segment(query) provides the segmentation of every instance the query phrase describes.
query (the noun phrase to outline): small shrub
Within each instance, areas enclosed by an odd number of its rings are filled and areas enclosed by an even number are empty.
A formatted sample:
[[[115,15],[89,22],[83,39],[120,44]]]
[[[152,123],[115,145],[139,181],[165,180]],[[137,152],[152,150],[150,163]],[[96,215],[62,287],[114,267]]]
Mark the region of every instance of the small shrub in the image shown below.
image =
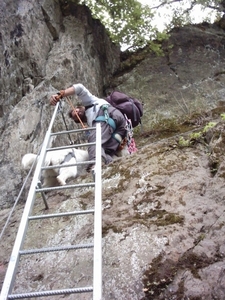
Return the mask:
[[[210,122],[204,127],[203,132],[206,133],[207,132],[217,124],[216,122]]]
[[[180,136],[179,141],[178,143],[180,147],[186,147],[190,146],[190,140],[185,140],[182,136],[181,138]]]
[[[202,137],[202,132],[198,132],[190,134],[190,139],[195,140],[196,140]]]
[[[224,113],[220,115],[222,120],[225,121],[225,113]]]

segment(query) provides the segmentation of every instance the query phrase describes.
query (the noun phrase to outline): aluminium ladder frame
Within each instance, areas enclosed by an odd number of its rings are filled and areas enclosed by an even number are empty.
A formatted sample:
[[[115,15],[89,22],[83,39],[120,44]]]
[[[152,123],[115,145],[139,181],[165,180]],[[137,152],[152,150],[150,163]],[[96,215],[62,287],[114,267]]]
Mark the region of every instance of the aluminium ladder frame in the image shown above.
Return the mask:
[[[95,163],[95,175],[94,173],[95,182],[88,184],[70,185],[60,186],[53,188],[41,188],[39,179],[41,174],[41,170],[46,169],[51,167],[42,167],[45,157],[47,151],[76,147],[78,145],[74,145],[65,147],[47,148],[50,140],[51,136],[67,133],[69,132],[67,131],[56,133],[51,133],[52,128],[59,108],[59,101],[56,105],[51,121],[47,131],[45,137],[34,174],[19,227],[14,245],[3,284],[0,296],[0,300],[30,298],[35,297],[55,295],[62,295],[76,293],[93,292],[93,300],[102,300],[102,199],[101,156],[101,128],[100,123],[96,123],[96,128],[91,128],[69,131],[71,132],[75,132],[87,130],[96,130],[96,143],[80,144],[79,147],[96,144],[96,161],[88,161],[81,163],[73,164],[75,165],[82,164]],[[28,227],[29,220],[57,217],[69,215],[87,214],[88,213],[94,213],[94,235],[93,274],[93,287],[72,288],[52,291],[34,292],[23,294],[11,294],[15,280],[20,257],[20,255],[66,250],[74,249],[89,248],[93,246],[91,244],[83,245],[74,245],[67,247],[63,247],[36,249],[21,250],[23,245]],[[48,207],[44,193],[44,191],[65,189],[85,186],[95,186],[95,191],[94,210],[80,211],[56,214],[40,216],[31,216],[32,211],[35,199],[35,195],[37,192],[41,192],[46,208]],[[62,167],[60,165],[56,167]]]

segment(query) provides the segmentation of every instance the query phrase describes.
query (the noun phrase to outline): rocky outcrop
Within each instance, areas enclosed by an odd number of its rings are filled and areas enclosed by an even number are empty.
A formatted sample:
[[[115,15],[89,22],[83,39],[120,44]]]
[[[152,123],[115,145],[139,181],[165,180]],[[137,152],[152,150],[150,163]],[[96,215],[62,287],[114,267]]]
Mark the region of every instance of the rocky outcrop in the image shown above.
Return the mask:
[[[103,299],[132,299],[136,300],[159,299],[223,299],[225,295],[223,284],[224,274],[225,245],[222,237],[224,233],[224,132],[225,123],[219,117],[208,131],[201,127],[180,137],[172,137],[144,146],[137,153],[115,162],[103,171]],[[15,292],[20,293],[41,289],[52,290],[59,288],[90,285],[92,278],[90,264],[92,257],[88,251],[83,254],[70,251],[65,253],[41,254],[35,259],[29,259],[21,262]],[[35,248],[91,242],[93,238],[93,218],[88,216],[80,218],[68,217],[57,220],[51,220],[32,222],[24,248]],[[78,191],[60,193],[54,192],[48,193],[49,213],[62,212],[69,210],[91,209],[93,205],[94,189],[83,188]],[[1,246],[2,272],[3,276],[7,265],[5,261],[9,255],[19,221],[21,210],[20,204],[10,223]],[[35,214],[45,214],[43,201],[37,201],[34,210]],[[79,184],[89,181],[91,175],[87,174],[77,179]],[[90,295],[83,294],[76,299],[90,299]],[[7,210],[1,210],[2,219],[7,216]],[[74,295],[67,295],[68,299],[73,299]],[[212,160],[218,163],[211,165]]]
[[[162,42],[163,56],[158,56],[155,54],[147,54],[144,59],[131,71],[129,68],[134,65],[134,61],[142,58],[143,52],[140,52],[126,60],[126,65],[123,61],[124,68],[110,84],[119,88],[128,93],[130,92],[143,101],[146,107],[144,120],[148,128],[155,122],[163,118],[171,118],[181,116],[189,116],[193,113],[201,114],[207,110],[215,107],[219,101],[224,101],[225,95],[224,83],[225,81],[224,64],[225,52],[224,48],[225,40],[225,33],[223,29],[216,25],[205,23],[205,24],[186,26],[182,28],[176,28],[171,31],[169,39]],[[125,73],[126,68],[130,71]]]
[[[1,52],[0,56],[1,64],[1,76],[0,80],[1,90],[0,110],[1,138],[0,146],[1,156],[1,177],[0,182],[2,190],[0,206],[10,205],[16,200],[23,177],[20,164],[22,156],[28,152],[38,152],[41,146],[53,112],[53,108],[49,106],[50,95],[57,90],[67,87],[78,81],[86,84],[93,93],[101,94],[102,88],[119,64],[119,48],[111,42],[104,28],[98,20],[93,20],[87,6],[76,6],[73,2],[66,4],[62,1],[26,1],[22,0],[17,2],[11,1],[3,4],[1,8]],[[5,178],[10,178],[9,182],[5,182]],[[69,110],[66,106],[64,114]],[[61,127],[65,128],[65,124],[61,123]]]

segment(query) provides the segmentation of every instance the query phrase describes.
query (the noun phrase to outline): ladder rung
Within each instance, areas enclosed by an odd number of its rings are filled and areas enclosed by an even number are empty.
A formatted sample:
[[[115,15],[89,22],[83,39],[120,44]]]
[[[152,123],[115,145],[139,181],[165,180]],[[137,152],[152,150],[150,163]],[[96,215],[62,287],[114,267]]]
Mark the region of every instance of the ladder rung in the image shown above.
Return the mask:
[[[41,170],[53,169],[58,168],[63,168],[67,167],[76,166],[89,164],[93,164],[96,162],[94,161],[82,161],[84,162],[79,162],[72,164],[66,164],[54,165],[43,167],[42,166]]]
[[[84,293],[89,292],[93,292],[93,287],[82,287],[80,288],[73,288],[69,289],[55,290],[38,292],[34,292],[19,294],[14,294],[8,295],[8,299],[18,299],[31,298],[45,296],[62,295],[67,294]]]
[[[93,187],[95,186],[95,182],[91,182],[91,183],[84,184],[68,185],[54,187],[44,188],[38,189],[36,188],[35,192],[44,192],[56,190],[70,189],[72,188],[87,187]]]
[[[94,142],[90,143],[76,144],[72,145],[64,146],[52,148],[48,148],[45,150],[49,152],[51,151],[60,150],[74,148],[80,147],[84,147],[92,145],[96,145],[96,143]]]
[[[66,130],[58,132],[55,132],[50,134],[51,136],[64,134],[73,133],[82,132],[90,130],[96,130],[96,127],[90,127],[86,128],[70,130]]]
[[[51,166],[42,167],[41,170],[53,169],[58,168],[62,168],[81,165],[91,164],[95,164],[95,161],[85,161],[83,162],[78,162],[74,164],[63,164]]]
[[[54,252],[59,251],[63,251],[72,250],[88,248],[93,248],[94,244],[92,243],[88,244],[84,244],[72,245],[57,247],[44,248],[36,249],[30,249],[18,251],[20,255],[24,255],[40,253]]]
[[[53,214],[42,215],[32,216],[28,217],[29,220],[36,220],[49,218],[56,217],[60,217],[76,215],[89,214],[94,213],[94,209],[89,210],[77,211],[61,213]]]

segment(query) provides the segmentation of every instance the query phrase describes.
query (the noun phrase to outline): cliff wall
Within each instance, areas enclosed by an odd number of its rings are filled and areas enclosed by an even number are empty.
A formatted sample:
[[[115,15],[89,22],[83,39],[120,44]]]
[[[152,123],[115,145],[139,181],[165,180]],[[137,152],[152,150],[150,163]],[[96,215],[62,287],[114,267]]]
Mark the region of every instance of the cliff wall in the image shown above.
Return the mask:
[[[94,93],[103,96],[105,91],[115,87],[144,101],[143,128],[135,128],[135,136],[138,152],[128,157],[119,159],[103,170],[103,299],[141,300],[154,299],[207,299],[225,299],[224,280],[225,243],[223,238],[225,229],[224,205],[225,113],[224,96],[225,34],[219,23],[195,25],[172,29],[168,41],[162,41],[163,56],[158,56],[143,49],[132,55],[121,54],[118,48],[112,44],[99,21],[93,20],[87,8],[63,1],[31,1],[21,0],[4,2],[0,9],[1,84],[0,115],[1,132],[0,223],[3,228],[27,174],[21,167],[21,157],[28,152],[37,153],[40,149],[54,109],[49,106],[50,95],[59,89],[69,86],[75,82],[82,82]],[[92,275],[87,275],[90,270],[87,261],[73,252],[43,255],[24,261],[15,286],[15,291],[20,293],[38,289],[48,290],[89,284]],[[80,220],[63,217],[60,221],[47,220],[32,225],[25,243],[26,247],[36,248],[79,243],[92,239],[93,221],[85,217]],[[73,192],[48,193],[49,213],[93,208],[94,190],[83,189]],[[1,282],[4,277],[23,209],[29,182],[1,240],[0,267]],[[45,213],[42,199],[38,200],[33,208],[36,214]],[[60,113],[55,126],[56,131],[66,129]],[[66,137],[53,140],[53,144],[70,143]],[[77,178],[77,182],[85,183],[90,173]],[[65,116],[70,107],[65,102],[61,110]],[[68,128],[73,129],[75,125],[66,119]],[[80,299],[90,299],[90,295],[82,294]],[[67,295],[67,299],[74,299],[72,295]],[[56,299],[65,299],[60,296]]]

